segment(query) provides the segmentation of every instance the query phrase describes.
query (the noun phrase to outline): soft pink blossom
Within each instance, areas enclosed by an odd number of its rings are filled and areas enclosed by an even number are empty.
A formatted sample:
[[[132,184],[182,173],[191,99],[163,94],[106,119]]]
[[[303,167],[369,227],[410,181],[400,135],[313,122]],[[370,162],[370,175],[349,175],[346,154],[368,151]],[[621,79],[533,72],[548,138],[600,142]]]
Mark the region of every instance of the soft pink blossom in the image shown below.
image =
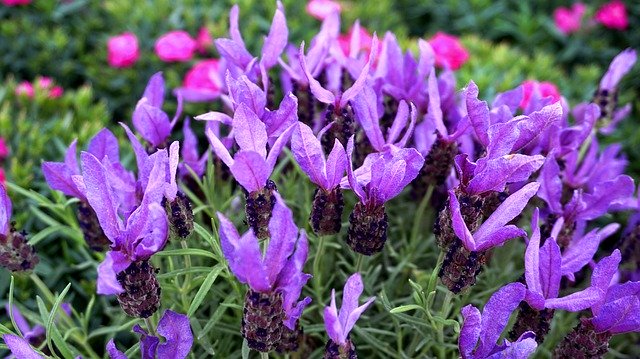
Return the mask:
[[[50,88],[53,84],[53,80],[52,78],[43,76],[44,77],[37,77],[35,82],[38,86],[39,89],[45,90]]]
[[[155,43],[155,52],[162,61],[169,62],[183,62],[188,61],[192,58],[197,47],[197,43],[187,32],[180,30],[169,32],[161,36]]]
[[[204,27],[201,27],[199,31],[196,39],[197,49],[201,54],[206,54],[208,49],[212,46],[213,46],[213,38],[210,33],[207,27],[203,26]]]
[[[2,4],[8,6],[12,6],[27,5],[31,3],[33,1],[31,0],[1,0]]]
[[[62,96],[64,92],[63,88],[60,86],[54,86],[49,92],[49,97],[52,98],[58,98]]]
[[[130,32],[125,32],[123,34],[109,38],[107,45],[107,59],[110,66],[118,68],[122,68],[132,66],[138,59],[140,55],[138,41],[136,35]]]
[[[25,96],[31,98],[35,97],[34,96],[34,90],[33,86],[30,82],[26,81],[23,81],[16,86],[15,90],[15,94],[18,96]]]
[[[534,91],[538,91],[541,98],[552,97],[554,103],[560,100],[561,96],[559,91],[556,85],[550,82],[545,82],[547,81],[540,82],[533,80],[527,80],[522,83],[523,89],[523,98],[519,106],[523,109],[527,107],[531,99],[531,97]]]
[[[575,32],[579,30],[581,26],[581,21],[584,14],[586,10],[586,5],[582,3],[575,3],[570,8],[560,7],[555,10],[553,14],[555,24],[559,31],[565,34],[569,34]]]
[[[469,53],[462,45],[457,37],[441,32],[437,32],[434,37],[433,37],[428,41],[432,48],[436,56],[436,66],[441,67],[446,67],[453,70],[459,69],[469,58]]]
[[[220,64],[218,59],[211,59],[199,62],[190,69],[183,82],[183,86],[175,90],[177,94],[180,94],[185,101],[192,102],[205,102],[216,98],[220,95],[223,84],[222,77],[220,73]]]
[[[307,4],[306,9],[307,13],[316,18],[320,20],[323,20],[331,14],[335,12],[341,12],[341,6],[338,2],[330,0],[310,0]]]
[[[602,24],[606,27],[619,30],[625,30],[628,26],[628,18],[626,8],[623,2],[619,0],[614,0],[610,2],[603,5],[596,13],[594,18],[598,22]]]
[[[5,172],[3,168],[0,168],[0,184],[3,185],[5,184],[6,180]]]
[[[8,157],[10,151],[9,150],[8,146],[7,146],[5,141],[4,138],[0,137],[0,160]]]
[[[360,40],[360,50],[365,51],[367,58],[371,50],[372,42],[373,38],[371,34],[363,26],[359,26]],[[345,55],[348,56],[350,52],[351,39],[353,35],[354,28],[352,26],[348,33],[339,35],[338,40],[339,45]]]

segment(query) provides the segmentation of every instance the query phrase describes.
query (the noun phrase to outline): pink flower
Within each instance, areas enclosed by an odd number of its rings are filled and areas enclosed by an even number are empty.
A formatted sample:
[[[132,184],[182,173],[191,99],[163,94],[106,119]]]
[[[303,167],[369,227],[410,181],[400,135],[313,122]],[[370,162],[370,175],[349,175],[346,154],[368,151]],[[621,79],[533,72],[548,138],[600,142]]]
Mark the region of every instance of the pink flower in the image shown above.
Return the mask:
[[[553,14],[555,24],[559,31],[565,34],[569,34],[575,32],[579,30],[581,26],[581,21],[584,14],[586,10],[586,5],[582,3],[574,3],[571,8],[560,7],[555,10]]]
[[[197,49],[201,54],[206,54],[209,47],[210,48],[213,44],[213,38],[210,33],[207,27],[203,26],[204,27],[201,27],[199,31],[196,39]]]
[[[169,32],[161,36],[155,43],[155,52],[162,61],[169,62],[180,62],[189,61],[192,57],[197,47],[196,41],[185,31],[178,30]]]
[[[323,20],[327,17],[334,12],[341,13],[341,6],[338,2],[330,0],[310,0],[307,4],[306,9],[307,13],[319,20]]]
[[[623,2],[619,0],[614,0],[610,2],[605,4],[596,12],[595,16],[595,20],[600,23],[609,28],[620,30],[625,30],[628,26],[628,19],[627,15],[626,8]]]
[[[372,43],[372,35],[364,27],[360,26],[359,28],[360,38],[360,50],[364,50],[368,58],[371,49]],[[339,35],[338,40],[339,45],[345,55],[349,56],[350,51],[351,39],[353,35],[354,28],[352,26],[348,33]]]
[[[8,146],[7,146],[5,141],[4,138],[0,137],[0,160],[7,158],[10,152]]]
[[[50,88],[51,87],[53,83],[53,79],[49,77],[37,77],[36,80],[36,85],[37,83],[39,89],[45,90]]]
[[[5,172],[3,168],[0,168],[0,184],[3,185],[5,184],[6,180]]]
[[[219,60],[215,59],[212,59],[199,62],[191,68],[185,77],[182,88],[176,89],[176,93],[180,93],[185,101],[192,102],[200,102],[209,101],[218,97],[220,93],[223,83],[220,71],[220,67]]]
[[[63,88],[60,86],[54,86],[49,92],[49,97],[52,98],[58,98],[62,96],[64,92]]]
[[[434,37],[433,37],[428,41],[436,55],[436,66],[441,67],[447,67],[453,70],[459,69],[469,58],[469,53],[462,45],[458,38],[454,36],[441,32],[437,32]]]
[[[35,97],[34,96],[34,90],[33,86],[30,82],[26,81],[19,83],[16,88],[14,93],[18,96],[25,96],[31,98]]]
[[[139,51],[138,41],[136,35],[130,32],[125,32],[123,34],[109,38],[107,45],[107,59],[110,66],[118,68],[122,68],[132,66],[138,59],[140,54]]]
[[[2,4],[8,6],[15,6],[26,5],[30,4],[32,0],[1,0]]]
[[[523,98],[519,106],[524,109],[527,107],[531,99],[531,97],[534,91],[538,91],[541,98],[552,97],[554,103],[560,100],[561,96],[559,91],[556,85],[550,82],[540,82],[533,80],[527,80],[522,83],[524,93]]]

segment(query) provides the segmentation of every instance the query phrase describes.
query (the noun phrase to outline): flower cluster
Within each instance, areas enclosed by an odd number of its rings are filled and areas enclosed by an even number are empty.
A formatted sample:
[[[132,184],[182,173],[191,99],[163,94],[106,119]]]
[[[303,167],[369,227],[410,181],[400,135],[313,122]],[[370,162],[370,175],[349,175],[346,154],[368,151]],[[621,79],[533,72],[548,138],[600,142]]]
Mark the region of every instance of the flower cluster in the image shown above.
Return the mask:
[[[627,29],[629,22],[625,4],[620,0],[612,0],[598,8],[592,20],[608,28],[622,31]],[[583,25],[583,18],[588,8],[584,3],[578,2],[573,4],[570,8],[564,7],[559,7],[554,10],[553,17],[556,26],[559,31],[566,35],[580,31]]]
[[[37,77],[33,83],[26,81],[21,82],[16,86],[15,93],[18,96],[23,96],[29,98],[33,98],[38,94],[44,94],[45,97],[53,99],[59,98],[63,95],[64,91],[61,86],[54,85],[54,81],[52,78],[43,76],[41,77]]]

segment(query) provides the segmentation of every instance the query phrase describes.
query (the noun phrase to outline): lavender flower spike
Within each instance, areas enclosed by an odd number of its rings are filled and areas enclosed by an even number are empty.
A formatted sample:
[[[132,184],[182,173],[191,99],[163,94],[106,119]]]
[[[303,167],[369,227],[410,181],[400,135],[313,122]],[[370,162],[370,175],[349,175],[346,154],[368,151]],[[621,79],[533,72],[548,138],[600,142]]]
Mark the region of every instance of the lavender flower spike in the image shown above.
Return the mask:
[[[39,261],[34,249],[31,245],[27,243],[26,233],[17,231],[12,225],[10,221],[12,213],[12,203],[3,184],[0,182],[0,266],[4,267],[13,272],[24,271],[28,271],[34,268]]]
[[[234,114],[233,123],[233,130],[236,142],[240,149],[232,158],[228,150],[214,133],[211,128],[207,128],[206,134],[216,154],[229,168],[234,177],[246,191],[246,213],[247,221],[259,239],[264,239],[268,237],[268,225],[274,203],[273,194],[276,189],[275,182],[267,180],[273,171],[276,161],[282,149],[288,142],[295,125],[292,125],[279,135],[272,145],[268,154],[266,149],[268,141],[266,126],[247,105],[241,103]]]
[[[390,144],[386,152],[372,154],[367,157],[362,167],[353,172],[351,158],[354,146],[354,140],[353,135],[349,140],[347,148],[348,163],[347,170],[348,186],[353,190],[360,200],[355,206],[349,220],[350,224],[346,243],[355,251],[365,255],[371,255],[382,251],[387,238],[387,233],[388,220],[384,205],[388,201],[399,194],[418,174],[423,165],[424,160],[418,151],[412,148],[401,149]]]
[[[187,357],[191,350],[193,342],[193,336],[188,316],[167,309],[158,323],[157,330],[158,334],[166,339],[162,343],[159,337],[152,335],[138,325],[133,326],[133,331],[140,334],[140,350],[142,359],[183,359]],[[107,352],[111,359],[127,359],[126,355],[117,349],[112,338],[107,345]]]
[[[325,159],[321,143],[313,134],[311,128],[300,122],[294,130],[291,142],[291,147],[294,157],[302,169],[309,177],[311,181],[318,186],[315,192],[312,209],[309,220],[315,233],[319,235],[328,235],[340,232],[342,214],[344,206],[343,194],[339,185],[347,165],[347,158],[344,148],[336,138],[330,155]]]
[[[335,289],[332,289],[331,304],[324,309],[324,320],[327,333],[330,338],[325,347],[325,354],[324,358],[332,359],[345,358],[352,358],[356,357],[355,347],[349,338],[349,334],[358,319],[362,314],[374,301],[376,297],[371,297],[362,305],[358,307],[359,299],[363,291],[363,283],[360,273],[355,273],[347,279],[344,288],[342,299],[342,305],[339,312],[336,305]]]
[[[603,121],[604,132],[609,132],[613,130],[616,124],[624,118],[628,113],[630,109],[630,104],[617,111],[618,101],[618,91],[617,87],[622,78],[633,68],[637,60],[637,54],[634,49],[628,48],[616,56],[611,63],[607,71],[601,80],[599,86],[594,95],[592,102],[598,105],[600,109],[600,115],[599,119]]]
[[[275,204],[272,217],[269,223],[269,231],[271,239],[264,255],[261,252],[259,243],[252,230],[240,236],[233,224],[219,212],[221,248],[230,268],[240,282],[248,284],[249,288],[245,297],[244,314],[242,322],[242,335],[248,342],[250,348],[263,352],[268,352],[275,349],[282,352],[295,350],[297,341],[302,332],[297,322],[307,304],[312,300],[308,297],[298,302],[302,288],[311,276],[302,272],[308,253],[307,237],[303,230],[299,231],[294,222],[292,213],[278,194],[274,192]]]
[[[482,313],[472,305],[468,305],[462,308],[463,323],[458,343],[461,357],[463,359],[504,358],[515,358],[522,359],[527,358],[536,350],[537,346],[534,333],[530,332],[525,333],[514,342],[510,342],[505,339],[503,344],[499,345],[496,344],[507,324],[512,313],[524,298],[526,290],[522,283],[511,283],[506,285],[493,294],[485,306]]]

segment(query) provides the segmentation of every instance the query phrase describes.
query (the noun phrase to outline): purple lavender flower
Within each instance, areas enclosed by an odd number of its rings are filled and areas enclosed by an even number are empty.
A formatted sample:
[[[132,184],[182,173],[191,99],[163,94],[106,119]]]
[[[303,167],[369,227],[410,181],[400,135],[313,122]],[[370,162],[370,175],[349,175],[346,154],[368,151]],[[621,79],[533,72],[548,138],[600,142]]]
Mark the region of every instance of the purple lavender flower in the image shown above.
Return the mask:
[[[537,349],[534,332],[526,332],[513,343],[505,339],[501,345],[496,344],[507,324],[512,313],[524,298],[526,290],[524,285],[520,283],[511,283],[506,285],[493,294],[485,306],[482,313],[473,305],[468,305],[462,308],[463,324],[458,342],[460,354],[463,359],[502,358],[527,358]]]
[[[205,151],[205,153],[200,156],[198,152],[198,139],[190,126],[190,120],[188,117],[184,119],[183,132],[184,138],[181,153],[182,161],[179,165],[179,173],[181,178],[188,178],[192,170],[197,177],[202,177],[204,174],[207,161],[209,157],[209,150]]]
[[[340,183],[347,166],[347,158],[343,147],[338,140],[335,140],[333,149],[326,159],[319,139],[314,136],[312,131],[306,124],[298,123],[292,135],[291,146],[293,155],[303,171],[307,174],[312,182],[317,185],[310,217],[310,223],[315,233],[319,235],[328,235],[338,233],[341,227],[341,219],[344,206],[344,201]]]
[[[612,61],[607,71],[601,80],[599,86],[594,95],[592,102],[596,104],[600,109],[600,115],[599,119],[603,121],[601,131],[605,134],[611,133],[619,122],[627,116],[631,109],[631,104],[627,104],[624,108],[618,109],[618,91],[617,87],[622,78],[632,69],[635,64],[637,59],[637,55],[635,50],[628,48],[616,56]]]
[[[233,120],[233,127],[234,137],[240,149],[232,158],[228,150],[210,128],[206,129],[206,134],[216,155],[228,166],[235,179],[246,191],[246,216],[249,224],[258,238],[263,239],[268,237],[268,224],[275,201],[273,195],[276,189],[275,182],[268,180],[272,172],[279,154],[288,141],[294,129],[293,125],[280,134],[272,145],[268,154],[266,148],[268,141],[266,126],[247,105],[241,103],[235,113]]]
[[[349,334],[358,319],[362,314],[374,301],[376,297],[371,297],[362,305],[358,307],[359,299],[364,289],[362,279],[359,273],[355,273],[348,278],[345,284],[342,299],[342,304],[339,312],[336,305],[335,289],[332,289],[331,304],[324,309],[324,322],[327,333],[330,338],[325,347],[325,358],[352,358],[356,357],[355,346],[350,339]]]
[[[163,248],[167,239],[169,230],[166,214],[160,203],[167,190],[166,175],[166,168],[169,161],[166,150],[160,150],[148,158],[154,164],[148,174],[147,182],[141,202],[138,207],[122,219],[118,213],[119,204],[113,189],[108,180],[113,176],[96,157],[88,153],[82,153],[83,177],[88,201],[97,214],[101,226],[111,243],[111,249],[98,268],[98,277],[97,290],[99,294],[118,294],[118,299],[125,312],[131,316],[146,318],[158,310],[160,289],[155,274],[155,269],[148,262],[152,255]]]
[[[280,351],[279,346],[289,344],[280,341],[284,338],[298,339],[301,332],[297,322],[311,298],[307,297],[298,302],[302,288],[311,276],[302,272],[308,251],[307,237],[304,231],[298,229],[293,221],[292,213],[278,194],[274,192],[275,204],[269,225],[270,242],[263,256],[258,241],[252,230],[240,236],[232,223],[219,212],[221,246],[230,268],[240,282],[248,284],[249,288],[246,295],[242,325],[242,334],[248,341],[250,348],[264,352],[276,349]]]
[[[164,102],[164,94],[165,88],[162,73],[159,72],[151,77],[144,92],[143,97],[139,100],[133,113],[133,124],[136,130],[154,149],[166,147],[168,138],[182,111],[182,97],[178,94],[178,107],[174,118],[170,121],[168,115],[161,109]]]
[[[170,310],[166,310],[158,323],[157,330],[158,334],[166,340],[162,343],[159,337],[151,335],[137,324],[133,327],[133,331],[140,334],[140,350],[142,359],[156,359],[154,358],[167,359],[172,358],[183,359],[187,357],[191,350],[193,342],[193,336],[188,316]],[[127,359],[126,355],[117,349],[112,338],[107,345],[107,351],[111,359]]]
[[[77,158],[77,142],[73,141],[66,151],[64,162],[43,162],[42,169],[45,179],[52,189],[61,191],[68,196],[80,199],[76,215],[85,240],[91,249],[98,251],[103,251],[109,245],[109,241],[99,224],[96,214],[88,203],[84,192],[85,190],[81,180],[81,176]],[[112,167],[117,167],[124,173],[124,169],[120,164],[118,141],[111,131],[105,128],[100,131],[90,140],[87,151],[102,160],[109,161]]]
[[[38,263],[39,259],[34,249],[27,241],[25,232],[20,232],[15,229],[10,221],[12,214],[12,203],[8,195],[4,184],[0,183],[0,266],[4,267],[13,272],[26,271],[32,270]]]
[[[399,148],[390,144],[385,152],[372,154],[367,157],[363,166],[353,172],[351,161],[354,145],[353,135],[349,140],[347,148],[348,163],[347,170],[348,186],[352,189],[359,199],[350,216],[350,225],[347,238],[347,243],[354,251],[366,255],[371,255],[382,251],[387,238],[387,232],[388,220],[384,205],[388,201],[399,194],[418,174],[424,162],[422,156],[413,148]]]
[[[576,262],[582,262],[582,255],[569,250],[562,253],[553,236],[545,240],[544,245],[540,246],[541,233],[538,224],[538,212],[537,208],[533,216],[531,225],[533,232],[525,253],[525,277],[527,288],[526,303],[521,304],[517,321],[511,334],[511,338],[516,338],[526,331],[532,331],[536,333],[536,339],[540,344],[548,332],[555,308],[575,312],[588,308],[604,298],[608,286],[616,272],[619,261],[614,255],[602,259],[595,267],[593,272],[590,286],[585,289],[563,297],[559,297],[561,278],[574,270],[583,268],[575,266]],[[593,253],[586,257],[591,260]]]

